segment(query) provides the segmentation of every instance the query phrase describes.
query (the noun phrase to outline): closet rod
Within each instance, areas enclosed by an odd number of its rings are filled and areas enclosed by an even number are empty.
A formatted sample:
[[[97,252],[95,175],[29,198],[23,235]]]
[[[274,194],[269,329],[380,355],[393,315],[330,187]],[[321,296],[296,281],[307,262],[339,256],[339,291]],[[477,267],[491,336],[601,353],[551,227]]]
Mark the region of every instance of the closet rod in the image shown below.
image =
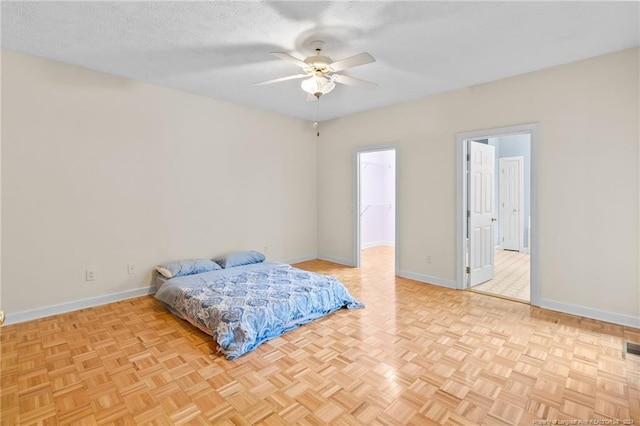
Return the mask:
[[[376,166],[383,167],[392,168],[392,165],[390,164],[378,163],[366,161],[363,161],[362,163],[365,167],[366,168],[368,166]]]

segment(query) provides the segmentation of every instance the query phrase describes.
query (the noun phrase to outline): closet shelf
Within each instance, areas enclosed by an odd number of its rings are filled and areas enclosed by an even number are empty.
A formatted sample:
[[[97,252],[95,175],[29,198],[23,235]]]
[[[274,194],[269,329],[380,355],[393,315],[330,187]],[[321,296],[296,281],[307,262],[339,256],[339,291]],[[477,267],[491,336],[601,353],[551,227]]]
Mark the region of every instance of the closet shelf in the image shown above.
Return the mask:
[[[360,216],[361,216],[371,207],[378,207],[385,206],[389,208],[390,209],[392,208],[392,204],[390,203],[366,203],[368,204],[364,204],[364,209],[361,211]]]

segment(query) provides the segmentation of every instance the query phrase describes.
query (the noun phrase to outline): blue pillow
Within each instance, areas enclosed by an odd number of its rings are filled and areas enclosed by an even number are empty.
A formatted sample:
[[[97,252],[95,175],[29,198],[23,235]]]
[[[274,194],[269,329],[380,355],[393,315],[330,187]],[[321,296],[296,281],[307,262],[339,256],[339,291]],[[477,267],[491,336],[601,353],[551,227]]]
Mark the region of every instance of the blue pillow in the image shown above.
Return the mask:
[[[162,264],[157,266],[156,269],[160,274],[167,278],[179,277],[180,276],[190,275],[222,269],[218,264],[208,259],[188,259]]]
[[[260,263],[265,260],[265,255],[259,252],[255,251],[242,251],[226,254],[228,255],[217,257],[212,260],[221,266],[221,267],[226,269],[228,268],[251,264]]]

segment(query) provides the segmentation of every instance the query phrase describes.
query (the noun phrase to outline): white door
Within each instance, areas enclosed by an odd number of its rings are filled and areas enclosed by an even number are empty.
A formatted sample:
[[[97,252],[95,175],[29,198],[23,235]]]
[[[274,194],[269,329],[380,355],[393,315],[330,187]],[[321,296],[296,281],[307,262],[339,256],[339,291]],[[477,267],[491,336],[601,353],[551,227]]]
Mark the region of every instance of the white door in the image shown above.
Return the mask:
[[[468,191],[469,220],[468,224],[469,240],[469,285],[474,286],[492,279],[494,274],[494,240],[493,223],[495,219],[494,211],[495,199],[495,176],[495,152],[493,146],[470,141],[468,150],[469,156],[469,178]]]
[[[520,251],[523,234],[523,169],[524,157],[506,157],[499,160],[500,170],[499,180],[500,222],[500,244],[503,249]]]

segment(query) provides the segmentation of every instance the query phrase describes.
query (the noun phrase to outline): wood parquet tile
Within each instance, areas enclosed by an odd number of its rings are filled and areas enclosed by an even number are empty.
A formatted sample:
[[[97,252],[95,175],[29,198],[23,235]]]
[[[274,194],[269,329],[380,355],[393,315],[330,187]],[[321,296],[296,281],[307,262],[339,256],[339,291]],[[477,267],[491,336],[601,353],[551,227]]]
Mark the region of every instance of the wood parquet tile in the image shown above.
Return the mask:
[[[553,312],[470,292],[459,292],[395,277],[390,264],[393,255],[388,248],[369,249],[359,270],[321,261],[304,262],[299,267],[333,275],[341,279],[366,306],[365,310],[342,310],[267,342],[254,351],[232,362],[221,356],[210,337],[172,315],[152,297],[143,297],[0,328],[0,420],[3,425],[51,424],[56,425],[192,425],[205,424],[228,425],[260,424],[421,425],[509,425],[532,424],[534,420],[640,419],[640,357],[623,354],[624,339],[640,342],[639,330]]]

